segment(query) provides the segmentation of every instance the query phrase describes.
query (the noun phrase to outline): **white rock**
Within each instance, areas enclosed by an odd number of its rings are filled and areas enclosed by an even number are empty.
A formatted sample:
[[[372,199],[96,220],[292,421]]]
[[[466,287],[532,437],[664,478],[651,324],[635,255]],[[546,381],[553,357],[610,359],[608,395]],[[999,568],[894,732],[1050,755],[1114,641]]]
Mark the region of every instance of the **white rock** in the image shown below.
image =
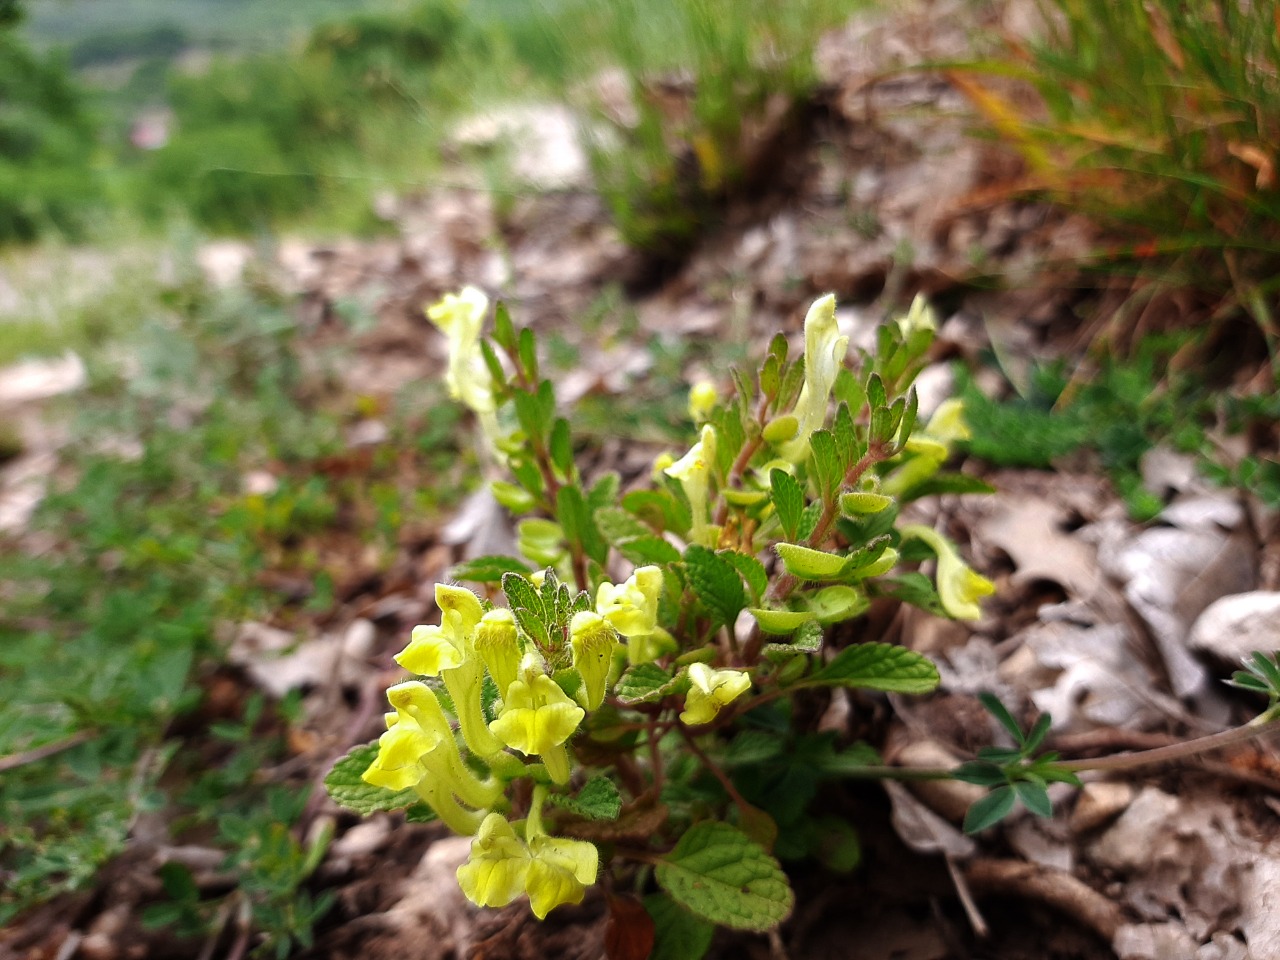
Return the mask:
[[[1127,809],[1134,799],[1134,789],[1129,783],[1119,782],[1098,781],[1085,784],[1070,816],[1069,825],[1074,833],[1088,832],[1104,825]]]
[[[1255,859],[1252,869],[1243,877],[1240,928],[1255,960],[1276,956],[1275,952],[1280,944],[1280,852],[1273,843],[1263,854]]]
[[[86,369],[80,357],[69,351],[58,359],[27,360],[0,369],[0,405],[9,405],[45,399],[75,391],[83,387],[87,379]]]
[[[1136,871],[1148,866],[1160,841],[1168,835],[1170,824],[1179,811],[1179,799],[1154,787],[1148,787],[1139,794],[1111,828],[1099,837],[1089,848],[1090,857],[1099,865],[1124,872]]]
[[[1214,602],[1200,614],[1190,630],[1188,644],[1192,649],[1212,654],[1226,661],[1238,662],[1254,651],[1272,652],[1280,648],[1280,592],[1254,591],[1225,597]]]
[[[1111,946],[1120,960],[1173,960],[1177,958],[1193,958],[1199,946],[1182,925],[1175,922],[1168,923],[1136,924],[1123,925],[1117,932]]]

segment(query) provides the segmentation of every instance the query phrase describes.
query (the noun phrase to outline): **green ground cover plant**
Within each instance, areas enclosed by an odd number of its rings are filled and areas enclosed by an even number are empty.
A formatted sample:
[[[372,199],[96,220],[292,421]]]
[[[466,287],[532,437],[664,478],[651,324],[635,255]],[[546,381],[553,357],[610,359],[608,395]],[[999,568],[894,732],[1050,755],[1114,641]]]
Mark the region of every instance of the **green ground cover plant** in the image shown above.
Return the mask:
[[[955,444],[970,437],[961,402],[950,399],[920,423],[912,384],[935,332],[923,303],[878,330],[876,350],[847,365],[848,339],[837,332],[832,295],[816,300],[805,319],[805,355],[791,359],[784,336],[775,337],[753,375],[735,371],[729,397],[707,382],[690,390],[689,411],[699,437],[682,457],[660,456],[649,484],[622,492],[617,474],[583,477],[569,420],[560,413],[531,330],[518,330],[499,303],[491,339],[481,336],[490,301],[472,287],[427,310],[450,344],[446,384],[478,420],[482,458],[507,475],[491,484],[493,495],[517,517],[518,554],[469,559],[435,588],[440,622],[417,626],[396,659],[410,677],[388,688],[387,732],[338,761],[324,781],[335,802],[363,813],[403,809],[409,821],[437,821],[474,841],[457,877],[464,894],[479,906],[502,907],[525,896],[539,920],[602,881],[610,891],[611,956],[702,957],[717,926],[752,932],[772,931],[790,915],[796,900],[782,863],[813,858],[839,871],[859,862],[857,825],[808,810],[825,779],[959,779],[987,788],[964,820],[967,832],[985,831],[1019,807],[1049,817],[1049,783],[1078,783],[1077,772],[1179,758],[1254,736],[1276,717],[1280,666],[1257,654],[1234,682],[1269,697],[1269,709],[1247,726],[1154,752],[1069,762],[1043,747],[1051,719],[1042,715],[1026,730],[996,698],[980,698],[1010,740],[951,770],[883,767],[873,748],[820,733],[795,705],[834,687],[869,693],[928,694],[940,682],[934,664],[916,652],[867,637],[841,648],[827,628],[860,618],[875,600],[896,600],[956,619],[977,619],[994,585],[963,563],[955,544],[937,530],[900,520],[901,505],[938,493],[990,491],[980,480],[943,469]],[[921,560],[937,561],[932,577],[912,567]]]
[[[168,899],[151,907],[145,918],[182,936],[216,939],[224,928],[241,930],[255,948],[283,956],[307,938],[329,902],[306,885],[327,844],[327,834],[302,836],[296,826],[309,794],[305,772],[289,772],[288,730],[302,721],[297,697],[271,704],[242,686],[230,705],[209,695],[235,675],[222,673],[226,625],[257,618],[301,626],[334,605],[329,541],[357,525],[361,543],[391,559],[403,524],[439,509],[439,500],[412,479],[427,471],[445,476],[452,467],[450,408],[431,414],[432,393],[387,416],[396,446],[377,449],[358,476],[326,472],[324,462],[346,451],[342,430],[362,408],[356,397],[339,401],[313,355],[306,362],[289,303],[263,293],[215,294],[188,279],[166,288],[149,304],[137,330],[90,356],[90,387],[76,401],[75,439],[30,534],[45,545],[38,551],[0,540],[0,696],[6,705],[0,725],[1,925],[42,902],[93,883],[100,868],[122,850],[141,818],[159,819],[175,844],[191,837],[224,852],[229,888],[218,895],[196,892],[189,870],[174,862],[161,871]],[[314,585],[309,597],[279,593],[262,574],[285,571]],[[245,491],[245,470],[269,464],[278,482],[270,492]]]
[[[969,453],[995,465],[1048,469],[1085,450],[1096,456],[1137,520],[1153,519],[1165,506],[1163,495],[1144,486],[1140,468],[1144,454],[1161,444],[1195,456],[1203,473],[1216,482],[1252,492],[1271,508],[1280,505],[1280,465],[1256,454],[1232,457],[1224,448],[1223,440],[1269,428],[1280,416],[1278,393],[1245,393],[1221,390],[1206,382],[1204,369],[1180,372],[1168,362],[1189,341],[1186,334],[1152,336],[1140,342],[1130,357],[1101,356],[1095,375],[1086,378],[1072,373],[1062,361],[1032,367],[1024,390],[998,402],[985,395],[962,369],[960,391],[973,434],[965,443]]]

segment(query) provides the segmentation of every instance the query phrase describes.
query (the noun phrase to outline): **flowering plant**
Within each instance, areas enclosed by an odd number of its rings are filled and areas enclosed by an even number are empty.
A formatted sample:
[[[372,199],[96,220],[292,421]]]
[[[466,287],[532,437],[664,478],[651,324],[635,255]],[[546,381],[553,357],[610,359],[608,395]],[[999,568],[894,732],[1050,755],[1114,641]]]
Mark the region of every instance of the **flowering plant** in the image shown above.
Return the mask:
[[[963,411],[948,400],[920,427],[913,383],[935,334],[931,314],[921,301],[904,319],[880,327],[876,351],[849,362],[849,339],[839,333],[832,295],[816,300],[804,321],[804,357],[790,359],[786,337],[776,336],[753,379],[735,371],[733,395],[721,402],[713,385],[699,383],[691,393],[690,415],[701,427],[688,452],[659,459],[650,485],[622,492],[617,473],[586,481],[577,467],[569,422],[557,408],[552,383],[541,377],[533,333],[516,330],[500,304],[491,340],[479,334],[488,299],[471,287],[428,310],[452,346],[447,381],[453,395],[477,414],[487,451],[510,475],[491,485],[496,498],[518,516],[519,556],[482,556],[453,569],[455,584],[436,586],[439,623],[417,627],[396,661],[414,677],[390,688],[386,733],[339,762],[326,781],[335,800],[359,810],[407,808],[410,819],[435,819],[474,840],[457,880],[476,905],[503,906],[525,895],[539,919],[560,905],[577,903],[601,876],[632,881],[653,918],[677,912],[706,941],[714,924],[764,932],[789,916],[794,896],[778,860],[815,855],[846,870],[857,862],[857,838],[848,824],[810,819],[806,811],[820,781],[875,765],[870,749],[842,750],[833,737],[793,724],[789,701],[801,693],[835,687],[919,694],[937,686],[937,668],[920,654],[880,641],[830,648],[825,628],[861,616],[877,598],[913,603],[945,616],[974,619],[993,584],[964,564],[951,540],[929,527],[897,524],[900,506],[922,495],[986,489],[971,477],[941,472],[954,442],[965,437]],[[651,944],[667,925],[639,922],[627,911],[629,936]],[[901,565],[937,556],[936,582]],[[791,786],[784,796],[771,786],[781,778]]]

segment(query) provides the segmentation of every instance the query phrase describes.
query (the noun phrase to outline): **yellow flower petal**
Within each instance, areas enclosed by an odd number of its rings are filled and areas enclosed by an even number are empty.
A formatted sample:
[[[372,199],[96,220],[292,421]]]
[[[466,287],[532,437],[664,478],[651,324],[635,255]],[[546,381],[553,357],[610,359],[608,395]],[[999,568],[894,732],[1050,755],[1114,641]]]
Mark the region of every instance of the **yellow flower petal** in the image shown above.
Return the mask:
[[[526,755],[537,755],[562,744],[575,732],[585,715],[585,711],[568,697],[554,680],[544,674],[535,674],[528,680],[516,680],[509,687],[501,714],[489,726],[495,735],[510,747]]]
[[[372,764],[362,775],[362,779],[373,785],[396,791],[403,790],[415,786],[427,773],[420,761],[423,755],[434,749],[439,742],[413,724],[402,724],[398,723],[379,737],[379,751]]]
[[[728,669],[717,670],[703,663],[694,663],[689,665],[687,672],[691,685],[686,697],[685,707],[680,716],[680,720],[691,727],[711,722],[723,707],[750,689],[752,681],[745,671]]]
[[[507,905],[524,893],[530,860],[529,848],[516,836],[510,824],[500,814],[492,813],[485,818],[472,844],[468,861],[457,869],[457,877],[460,887],[469,900],[478,906],[499,907]]]
[[[586,888],[596,881],[599,856],[595,846],[590,842],[544,836],[534,837],[529,844],[531,859],[526,877],[526,885],[533,912],[542,920],[556,906],[581,903]]]
[[[420,625],[413,629],[409,645],[395,657],[396,662],[410,672],[424,676],[439,676],[443,670],[455,668],[463,663],[464,653],[440,626]]]
[[[612,664],[613,653],[617,646],[617,631],[604,617],[590,611],[580,611],[573,616],[570,622],[570,639],[573,655],[573,663],[582,678],[585,691],[587,708],[593,710],[600,706],[605,695],[608,677]]]
[[[938,558],[936,576],[938,593],[943,607],[949,616],[955,619],[976,620],[981,618],[980,599],[995,592],[995,585],[988,579],[975,572],[963,562],[952,542],[929,527],[918,525],[910,525],[900,528],[903,538],[914,537],[923,541],[933,549]]]

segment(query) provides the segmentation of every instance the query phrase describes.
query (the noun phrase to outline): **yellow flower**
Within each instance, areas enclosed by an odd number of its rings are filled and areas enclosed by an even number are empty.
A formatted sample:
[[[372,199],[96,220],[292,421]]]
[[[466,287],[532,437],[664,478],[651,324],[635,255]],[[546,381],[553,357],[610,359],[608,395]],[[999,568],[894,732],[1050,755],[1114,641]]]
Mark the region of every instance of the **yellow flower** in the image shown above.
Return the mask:
[[[591,842],[540,835],[532,837],[528,843],[531,856],[526,877],[526,889],[530,899],[532,910],[539,919],[544,919],[551,909],[563,904],[577,904],[583,899],[585,888],[595,883],[598,869],[598,851]]]
[[[441,676],[453,701],[467,747],[480,756],[488,756],[503,748],[486,727],[481,702],[483,663],[474,648],[474,634],[483,615],[483,609],[478,598],[468,589],[445,584],[436,584],[436,602],[442,613],[440,626],[418,626],[413,629],[410,644],[394,658],[405,670],[425,676]]]
[[[668,631],[658,626],[652,633],[629,637],[627,645],[627,659],[631,665],[636,665],[651,662],[667,654],[675,652],[679,647],[675,639]]]
[[[954,619],[976,620],[981,618],[980,599],[995,592],[995,586],[990,580],[971,569],[960,557],[953,543],[929,527],[918,525],[908,525],[901,528],[903,539],[912,537],[922,540],[933,549],[938,558],[936,576],[938,593],[944,610]]]
[[[469,860],[457,869],[456,875],[461,889],[471,902],[482,907],[501,907],[509,904],[524,893],[530,860],[529,849],[502,815],[492,812],[484,820],[471,846]]]
[[[827,294],[814,302],[807,313],[804,324],[805,338],[805,381],[793,412],[799,424],[796,437],[782,446],[780,452],[785,459],[800,463],[808,454],[810,435],[825,424],[832,389],[847,354],[849,340],[848,336],[840,336],[835,316],[835,295]]]
[[[910,341],[917,332],[927,332],[931,334],[937,331],[936,318],[934,312],[923,293],[918,293],[913,300],[908,312],[905,316],[899,318],[897,322],[904,341]]]
[[[407,724],[403,725],[397,724],[386,731],[379,739],[379,751],[372,764],[362,775],[362,779],[373,785],[396,791],[414,787],[427,773],[420,760],[440,743],[439,737],[433,738],[416,725]]]
[[[657,629],[657,616],[658,602],[663,586],[663,574],[658,566],[651,565],[637,568],[623,584],[616,585],[605,581],[599,585],[596,598],[596,611],[603,617],[622,635],[628,637],[646,635]]]
[[[467,286],[459,294],[447,294],[438,302],[427,309],[426,315],[445,335],[448,345],[448,364],[446,380],[451,397],[462,402],[477,414],[493,411],[493,401],[488,372],[480,352],[479,342],[482,326],[489,307],[488,297],[475,287]]]
[[[693,385],[689,393],[689,410],[690,418],[696,423],[701,423],[708,420],[716,405],[718,398],[716,387],[711,381],[703,380]]]
[[[570,772],[567,754],[563,745],[577,729],[586,712],[570,699],[552,678],[531,669],[509,686],[500,715],[488,727],[508,746],[526,755],[539,755],[552,778],[559,783],[567,782]]]
[[[710,546],[708,533],[710,529],[707,520],[707,507],[711,468],[716,454],[716,431],[709,425],[703,425],[700,440],[681,459],[665,469],[664,473],[680,481],[691,508],[690,542]]]
[[[617,645],[617,631],[604,617],[590,611],[580,611],[573,616],[570,622],[570,640],[573,656],[573,663],[582,678],[586,709],[593,710],[600,706],[605,694],[614,651]]]
[[[582,902],[586,887],[596,882],[599,857],[597,849],[590,842],[551,837],[542,832],[540,811],[532,811],[526,825],[527,843],[519,838],[511,824],[496,812],[486,817],[472,843],[469,860],[456,870],[459,884],[467,898],[478,906],[502,907],[527,893],[534,913],[541,919],[557,906]],[[539,807],[543,799],[540,795],[534,801]]]
[[[685,708],[680,715],[681,722],[693,726],[709,723],[714,719],[722,708],[750,689],[752,681],[745,671],[729,669],[714,669],[703,663],[694,663],[689,665],[687,673],[691,686],[686,696]]]
[[[891,496],[899,495],[933,476],[947,459],[955,442],[969,439],[972,435],[964,417],[963,402],[955,397],[943,402],[934,413],[925,427],[906,440],[905,448],[908,458],[883,480],[882,491]]]
[[[510,610],[499,608],[485,613],[478,624],[473,643],[478,654],[482,657],[498,689],[500,697],[505,697],[507,689],[518,676],[522,655],[521,645],[514,617]]]

